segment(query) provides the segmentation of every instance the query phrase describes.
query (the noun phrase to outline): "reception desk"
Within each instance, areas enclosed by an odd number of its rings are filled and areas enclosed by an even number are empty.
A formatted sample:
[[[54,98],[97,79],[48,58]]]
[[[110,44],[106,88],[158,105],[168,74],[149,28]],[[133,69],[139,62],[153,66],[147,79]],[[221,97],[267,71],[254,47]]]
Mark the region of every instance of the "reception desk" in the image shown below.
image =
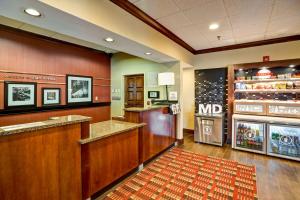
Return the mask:
[[[139,166],[139,129],[145,125],[142,123],[138,124],[111,120],[90,124],[91,118],[77,115],[70,116],[58,117],[54,119],[31,123],[0,127],[0,194],[1,200],[26,199],[37,200],[70,199],[74,200],[87,199],[97,192]]]
[[[91,124],[90,128],[91,128],[89,137],[80,140],[82,147],[82,175],[83,199],[87,199],[99,191],[139,166],[139,128],[143,127],[144,123],[138,124],[112,120],[107,121]]]
[[[0,196],[2,200],[7,200],[28,199],[32,200],[75,199],[81,199],[81,146],[79,142],[83,130],[91,119],[90,117],[78,116],[70,116],[60,117],[57,119],[11,126],[0,127]]]
[[[139,137],[139,142],[140,146],[139,147],[140,151],[139,156],[139,160],[140,164],[141,164],[157,155],[175,143],[176,139],[176,115],[169,114],[168,106],[153,106],[146,108],[137,108],[139,107],[127,108],[125,109],[125,113],[124,120],[128,122],[141,123],[147,124],[143,127],[141,129]]]

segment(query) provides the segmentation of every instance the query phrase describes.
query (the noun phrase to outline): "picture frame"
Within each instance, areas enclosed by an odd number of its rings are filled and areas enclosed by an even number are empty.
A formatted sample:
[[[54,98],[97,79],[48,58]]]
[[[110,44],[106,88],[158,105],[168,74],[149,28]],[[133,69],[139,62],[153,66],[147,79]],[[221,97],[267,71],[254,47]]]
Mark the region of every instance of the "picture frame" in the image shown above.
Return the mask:
[[[171,101],[178,101],[178,95],[177,91],[170,91],[168,95],[169,95],[168,99]]]
[[[33,82],[21,82],[5,81],[4,84],[4,99],[5,97],[4,105],[5,109],[18,109],[23,110],[21,109],[35,108],[37,105],[37,83]]]
[[[69,75],[68,75],[66,77],[66,101],[68,105],[75,104],[91,104],[93,99],[93,78],[90,76]]]
[[[148,98],[151,99],[159,99],[160,97],[160,92],[158,91],[148,91]]]
[[[49,106],[60,105],[61,103],[61,88],[42,88],[42,106]]]

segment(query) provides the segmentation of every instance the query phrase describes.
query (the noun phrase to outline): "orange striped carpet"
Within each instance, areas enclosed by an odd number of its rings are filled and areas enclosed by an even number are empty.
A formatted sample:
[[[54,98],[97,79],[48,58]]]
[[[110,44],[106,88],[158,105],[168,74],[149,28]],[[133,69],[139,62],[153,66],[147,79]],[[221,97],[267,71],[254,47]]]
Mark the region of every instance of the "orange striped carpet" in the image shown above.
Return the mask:
[[[175,200],[179,199],[192,200],[201,199],[206,200],[250,200],[257,199],[256,178],[255,167],[246,165],[233,161],[210,157],[190,152],[178,148],[174,148],[150,164],[140,172],[126,181],[105,197],[106,200],[115,200],[134,199],[138,200],[157,199]]]

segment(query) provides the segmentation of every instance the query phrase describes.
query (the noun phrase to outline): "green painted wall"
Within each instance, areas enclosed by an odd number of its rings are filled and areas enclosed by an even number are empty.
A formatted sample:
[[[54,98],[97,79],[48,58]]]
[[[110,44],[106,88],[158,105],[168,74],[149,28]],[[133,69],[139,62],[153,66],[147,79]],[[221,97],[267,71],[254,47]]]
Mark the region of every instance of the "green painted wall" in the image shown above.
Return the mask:
[[[148,99],[148,91],[160,91],[160,95],[161,99],[166,99],[165,92],[165,86],[159,86],[153,87],[149,86],[149,80],[148,76],[152,73],[158,73],[162,72],[171,71],[175,72],[175,80],[176,86],[169,86],[169,91],[178,91],[178,98],[179,96],[179,80],[178,82],[179,74],[179,64],[178,62],[163,64],[154,62],[130,55],[123,53],[117,53],[112,56],[111,63],[111,83],[112,93],[111,116],[120,116],[124,114],[123,110],[124,108],[124,76],[127,75],[140,74],[144,74],[144,84],[145,90],[144,94],[145,104]],[[121,99],[115,100],[117,96]]]

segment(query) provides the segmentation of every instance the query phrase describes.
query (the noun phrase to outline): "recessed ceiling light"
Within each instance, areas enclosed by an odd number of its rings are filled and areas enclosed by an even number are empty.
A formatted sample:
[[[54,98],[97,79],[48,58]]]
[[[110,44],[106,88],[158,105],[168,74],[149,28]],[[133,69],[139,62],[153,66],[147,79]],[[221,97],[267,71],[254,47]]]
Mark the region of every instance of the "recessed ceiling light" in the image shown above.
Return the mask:
[[[145,55],[152,55],[152,53],[150,52],[146,52]]]
[[[211,24],[210,23],[209,28],[210,30],[214,30],[219,28],[219,24],[215,23]]]
[[[110,37],[108,37],[104,39],[106,42],[110,42],[110,43],[114,42],[114,39]]]
[[[294,68],[295,66],[296,65],[292,64],[288,66],[291,68]]]
[[[28,8],[24,10],[25,13],[32,16],[39,17],[41,16],[41,13],[35,9],[31,8]]]
[[[243,71],[242,67],[241,69],[240,67],[239,71]]]

